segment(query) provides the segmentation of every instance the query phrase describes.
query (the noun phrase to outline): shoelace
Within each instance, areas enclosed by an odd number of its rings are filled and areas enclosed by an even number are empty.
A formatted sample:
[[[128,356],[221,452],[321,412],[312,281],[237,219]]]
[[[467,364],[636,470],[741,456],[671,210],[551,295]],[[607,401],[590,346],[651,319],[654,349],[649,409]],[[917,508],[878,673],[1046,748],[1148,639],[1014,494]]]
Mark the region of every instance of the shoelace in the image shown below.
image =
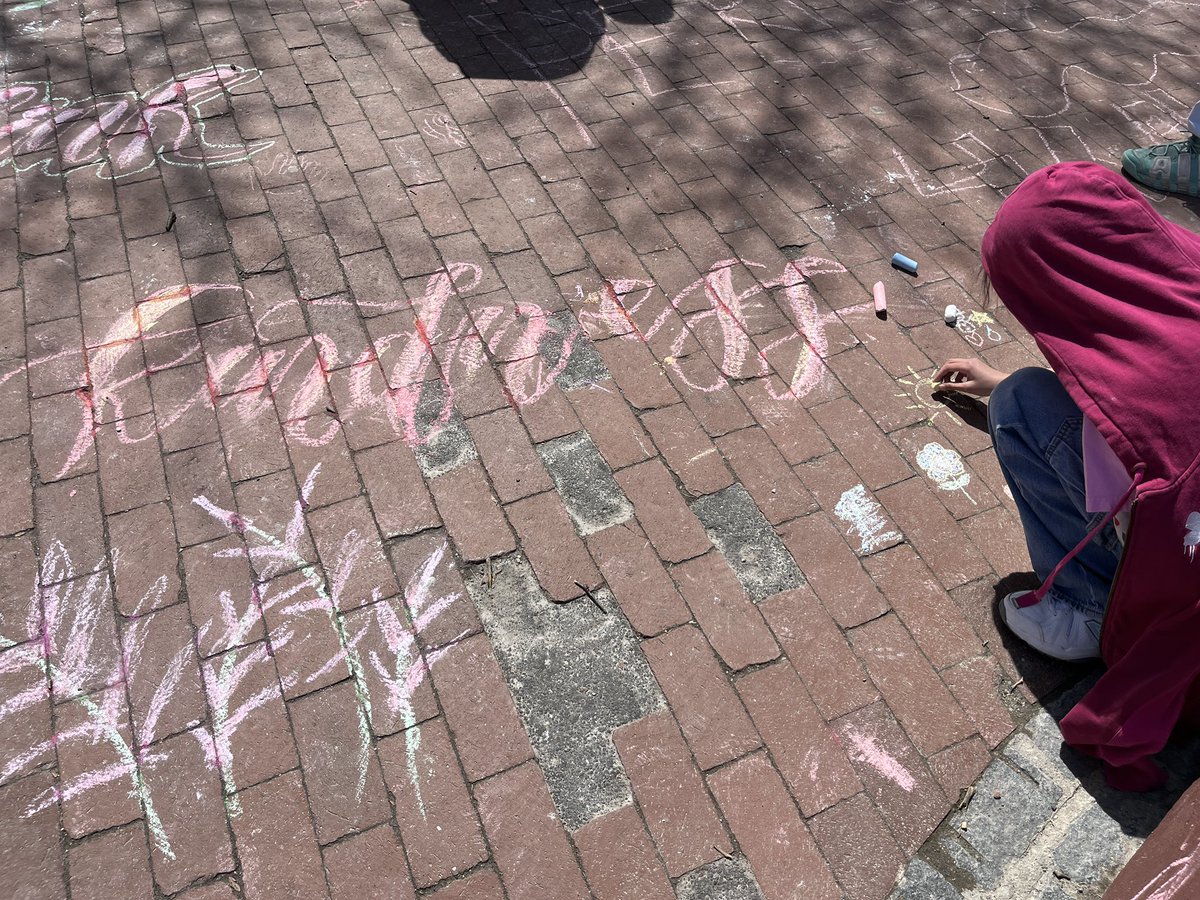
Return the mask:
[[[1191,152],[1197,137],[1191,136],[1182,140],[1161,145],[1151,148],[1152,155],[1159,157]]]

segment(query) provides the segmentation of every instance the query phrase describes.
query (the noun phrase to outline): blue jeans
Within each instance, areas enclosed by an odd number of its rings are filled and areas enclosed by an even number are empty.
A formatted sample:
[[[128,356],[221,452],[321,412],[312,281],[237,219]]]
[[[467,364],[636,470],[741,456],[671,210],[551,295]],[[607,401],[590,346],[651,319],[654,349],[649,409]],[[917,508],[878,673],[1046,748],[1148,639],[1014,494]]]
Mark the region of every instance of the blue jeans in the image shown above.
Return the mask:
[[[989,429],[1000,465],[1018,507],[1035,573],[1042,581],[1104,516],[1104,512],[1086,513],[1082,437],[1083,414],[1051,370],[1027,367],[1010,375],[992,393],[988,408]],[[1123,549],[1111,522],[1059,574],[1048,594],[1082,611],[1102,615]]]

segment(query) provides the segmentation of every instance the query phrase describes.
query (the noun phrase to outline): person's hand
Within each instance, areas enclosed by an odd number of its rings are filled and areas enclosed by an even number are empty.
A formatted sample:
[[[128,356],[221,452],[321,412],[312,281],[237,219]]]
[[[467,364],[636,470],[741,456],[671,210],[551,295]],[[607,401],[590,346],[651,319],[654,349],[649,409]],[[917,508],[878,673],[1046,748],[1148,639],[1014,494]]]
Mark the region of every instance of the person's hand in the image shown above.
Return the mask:
[[[943,364],[933,378],[935,392],[958,391],[980,397],[985,397],[991,394],[995,388],[1008,374],[989,366],[978,359],[952,359]]]

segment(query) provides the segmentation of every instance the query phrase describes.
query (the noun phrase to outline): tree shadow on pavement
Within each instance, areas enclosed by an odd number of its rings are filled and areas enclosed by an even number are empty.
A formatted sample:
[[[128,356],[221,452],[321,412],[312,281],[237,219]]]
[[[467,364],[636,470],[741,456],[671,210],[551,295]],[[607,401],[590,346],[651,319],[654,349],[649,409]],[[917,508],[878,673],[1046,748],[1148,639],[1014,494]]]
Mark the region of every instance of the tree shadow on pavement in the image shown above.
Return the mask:
[[[457,64],[469,79],[509,79],[517,81],[547,81],[573,76],[585,66],[606,31],[606,16],[626,24],[663,24],[674,16],[670,0],[588,0],[567,4],[554,0],[413,0],[410,6],[422,32],[447,59]]]

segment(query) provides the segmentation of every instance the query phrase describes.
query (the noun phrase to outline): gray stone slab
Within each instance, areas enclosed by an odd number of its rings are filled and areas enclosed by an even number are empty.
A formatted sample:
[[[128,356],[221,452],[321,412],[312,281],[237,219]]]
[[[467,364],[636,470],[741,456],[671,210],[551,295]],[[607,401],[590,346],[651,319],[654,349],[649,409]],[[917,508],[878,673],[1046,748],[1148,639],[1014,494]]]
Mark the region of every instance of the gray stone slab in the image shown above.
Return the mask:
[[[1071,824],[1054,854],[1055,870],[1070,879],[1075,887],[1093,885],[1107,887],[1136,848],[1137,843],[1126,835],[1119,824],[1099,806],[1090,806]]]
[[[681,877],[676,885],[677,900],[765,900],[746,860],[739,858],[719,860],[701,867]]]
[[[1064,746],[1055,716],[1063,715],[1095,684],[1097,672],[1085,672],[1081,680],[1036,713],[1005,745],[977,782],[973,800],[966,810],[952,812],[911,862],[890,900],[946,900],[1011,900],[1028,897],[1032,900],[1098,900],[1121,868],[1182,792],[1200,773],[1200,739],[1172,742],[1157,758],[1170,775],[1167,788],[1145,794],[1122,793],[1108,786],[1099,763]]]
[[[446,387],[442,382],[434,380],[423,385],[414,418],[418,442],[414,448],[414,454],[423,473],[427,478],[434,478],[447,473],[473,459],[477,458],[477,451],[460,413],[448,404]]]
[[[1062,784],[1069,784],[1099,770],[1099,765],[1096,761],[1083,758],[1064,745],[1056,724],[1050,719],[1050,729],[1045,728],[1042,724],[1032,725],[1031,733],[1022,732],[1015,734],[1004,750],[1003,755],[1019,768],[1029,773],[1037,780],[1047,779]],[[1064,755],[1078,770],[1074,770],[1065,762]]]
[[[908,866],[900,882],[889,896],[889,900],[959,900],[961,894],[945,879],[942,874],[920,858],[916,858]]]
[[[1079,900],[1080,894],[1073,888],[1074,894],[1069,894],[1064,892],[1063,888],[1057,884],[1046,884],[1041,886],[1037,893],[1030,900]]]
[[[634,513],[633,507],[614,478],[611,470],[585,430],[537,445],[537,449],[558,489],[568,512],[580,534],[587,535],[630,519]]]
[[[549,330],[542,338],[539,344],[539,354],[552,371],[557,368],[563,355],[564,347],[570,342],[566,362],[555,377],[555,383],[564,391],[571,391],[606,380],[611,377],[598,351],[569,311],[559,311],[548,317],[547,322]]]
[[[730,564],[746,592],[756,602],[777,593],[797,587],[805,582],[803,575],[783,543],[742,485],[736,483],[725,489],[694,501],[690,506],[704,526],[710,538]]]
[[[632,802],[631,792],[611,739],[613,729],[646,716],[664,705],[664,700],[632,630],[607,591],[596,592],[601,604],[611,611],[607,615],[585,599],[558,605],[547,600],[525,558],[519,552],[493,562],[493,585],[488,588],[484,566],[474,566],[467,573],[466,583],[507,679],[563,823],[572,831],[603,813]]]
[[[1052,815],[1063,795],[1062,788],[1047,779],[1038,783],[999,760],[988,767],[976,786],[975,799],[968,808],[954,817],[955,822],[965,823],[968,827],[962,831],[962,840],[971,847],[981,860],[1002,870],[1025,853]],[[992,799],[995,793],[1001,794],[999,800]]]
[[[1046,703],[1045,708],[1046,713],[1055,721],[1062,718],[1095,684],[1099,680],[1100,671],[1096,670],[1084,677],[1077,683],[1067,688],[1055,698]]]
[[[922,853],[929,864],[941,873],[949,884],[964,892],[988,890],[998,883],[1001,877],[1001,871],[992,860],[984,858],[961,837],[961,819],[952,813],[941,830],[939,839],[922,848]]]

